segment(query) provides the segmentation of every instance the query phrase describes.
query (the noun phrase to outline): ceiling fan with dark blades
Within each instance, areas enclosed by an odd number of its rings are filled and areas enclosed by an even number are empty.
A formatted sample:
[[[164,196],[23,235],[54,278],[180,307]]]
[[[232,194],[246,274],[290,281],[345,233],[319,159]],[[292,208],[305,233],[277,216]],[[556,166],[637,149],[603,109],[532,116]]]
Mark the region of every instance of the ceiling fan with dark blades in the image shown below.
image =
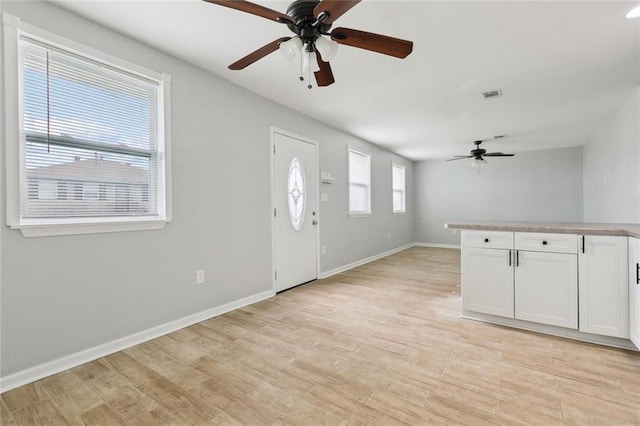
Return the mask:
[[[495,139],[504,138],[504,136],[500,136],[489,139],[483,140],[478,140],[473,142],[476,146],[476,148],[470,151],[470,155],[457,155],[445,161],[450,161],[473,158],[472,166],[482,166],[488,163],[483,157],[512,157],[516,154],[510,154],[499,152],[491,152],[489,153],[484,149],[479,146],[484,142]]]
[[[252,52],[229,66],[230,70],[240,70],[252,64],[277,50],[281,51],[290,60],[301,59],[301,81],[313,71],[318,87],[331,86],[335,81],[329,61],[335,56],[338,44],[354,47],[399,58],[406,58],[412,51],[414,44],[410,41],[358,30],[339,27],[330,31],[333,22],[360,2],[360,0],[296,0],[288,6],[286,14],[243,0],[203,0],[207,2],[223,6],[258,16],[286,25],[295,34],[291,37],[281,37]]]

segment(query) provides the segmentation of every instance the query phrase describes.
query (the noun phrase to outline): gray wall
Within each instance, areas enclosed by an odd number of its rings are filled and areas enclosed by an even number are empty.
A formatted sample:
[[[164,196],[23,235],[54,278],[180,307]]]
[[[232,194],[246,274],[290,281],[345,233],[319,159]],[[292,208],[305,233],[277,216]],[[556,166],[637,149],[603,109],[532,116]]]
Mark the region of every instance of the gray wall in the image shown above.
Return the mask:
[[[459,234],[453,235],[451,230],[442,228],[445,222],[501,220],[512,221],[582,221],[582,147],[518,153],[514,158],[488,158],[489,163],[478,175],[468,160],[447,161],[441,160],[431,160],[415,163],[415,181],[417,205],[416,215],[415,240],[422,243],[459,245]]]
[[[636,88],[625,104],[606,122],[584,148],[584,220],[590,222],[617,222],[640,223],[640,88]]]
[[[320,169],[331,172],[337,182],[321,186],[320,190],[329,194],[329,201],[320,204],[321,244],[327,245],[327,254],[320,259],[323,272],[413,242],[413,204],[409,197],[407,216],[391,216],[391,160],[407,165],[407,181],[412,194],[412,163],[231,84],[215,76],[44,2],[4,2],[2,9],[44,29],[158,71],[172,75],[173,220],[164,230],[54,237],[24,238],[20,232],[0,226],[1,340],[1,377],[192,314],[272,289],[271,201],[270,196],[270,125],[319,141]],[[347,145],[357,146],[373,154],[373,216],[365,219],[348,218]],[[205,268],[207,281],[203,286],[195,286],[195,270]],[[4,202],[6,188],[3,184],[0,199]],[[6,223],[6,211],[2,208],[2,224]]]

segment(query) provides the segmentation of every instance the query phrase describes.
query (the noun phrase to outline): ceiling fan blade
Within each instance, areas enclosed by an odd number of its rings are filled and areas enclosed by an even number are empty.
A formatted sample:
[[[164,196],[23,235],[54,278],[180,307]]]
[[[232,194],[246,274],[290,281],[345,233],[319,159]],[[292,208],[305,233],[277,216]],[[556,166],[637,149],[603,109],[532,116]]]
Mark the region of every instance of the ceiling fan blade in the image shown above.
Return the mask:
[[[271,53],[275,51],[279,48],[279,44],[290,39],[290,37],[282,37],[267,44],[244,57],[230,65],[228,68],[232,70],[241,70],[266,56]]]
[[[331,38],[338,43],[367,50],[392,56],[400,58],[405,58],[412,52],[413,42],[391,37],[363,31],[340,27],[335,29],[331,33]]]
[[[325,87],[330,85],[335,82],[331,67],[329,62],[323,62],[319,55],[315,55],[317,56],[317,62],[320,70],[314,73],[318,87]]]
[[[516,155],[514,154],[506,154],[499,152],[496,152],[492,153],[487,153],[483,154],[484,156],[497,157],[510,157]]]
[[[322,22],[325,24],[331,24],[341,16],[361,1],[362,0],[323,0],[315,7],[313,12],[315,17],[319,17],[320,13],[324,12],[329,16]]]
[[[242,0],[203,0],[207,2],[223,6],[258,16],[281,23],[294,24],[290,17],[279,12],[251,2]]]
[[[447,161],[451,161],[464,159],[473,158],[473,156],[469,155],[471,156],[456,156],[453,158],[445,160]]]

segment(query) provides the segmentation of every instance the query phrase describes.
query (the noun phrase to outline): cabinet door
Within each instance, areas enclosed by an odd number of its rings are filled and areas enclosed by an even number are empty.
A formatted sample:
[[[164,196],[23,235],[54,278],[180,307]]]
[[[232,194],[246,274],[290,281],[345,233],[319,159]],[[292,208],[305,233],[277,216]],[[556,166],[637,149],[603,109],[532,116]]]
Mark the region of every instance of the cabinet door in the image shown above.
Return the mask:
[[[602,335],[624,338],[629,338],[629,315],[628,238],[615,236],[584,236],[582,248],[579,252],[579,306],[580,312],[579,327],[580,331]]]
[[[511,318],[514,316],[513,283],[513,270],[511,258],[511,250],[471,248],[463,248],[461,260],[461,284],[462,306],[466,310]]]
[[[578,325],[577,278],[577,255],[571,254],[518,251],[515,272],[515,318],[528,321],[576,329]]]
[[[640,239],[629,237],[629,295],[630,301],[629,305],[630,327],[629,333],[631,341],[640,349]]]

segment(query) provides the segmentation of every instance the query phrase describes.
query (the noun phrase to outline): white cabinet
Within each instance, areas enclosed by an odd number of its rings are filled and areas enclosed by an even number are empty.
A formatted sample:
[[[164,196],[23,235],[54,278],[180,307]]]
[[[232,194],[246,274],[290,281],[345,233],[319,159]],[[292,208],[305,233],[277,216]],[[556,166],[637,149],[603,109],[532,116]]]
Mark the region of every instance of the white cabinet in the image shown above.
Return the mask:
[[[629,347],[629,338],[640,350],[640,238],[620,236],[498,231],[462,230],[461,287],[463,314],[467,317],[522,328],[616,346]]]
[[[578,320],[577,305],[577,239],[576,235],[554,234],[535,234],[504,232],[463,231],[461,239],[463,245],[461,261],[462,273],[462,304],[464,310],[576,329]]]
[[[621,338],[629,338],[629,296],[628,253],[628,238],[620,236],[598,236],[588,235],[581,237],[581,248],[578,255],[579,273],[579,308],[580,312],[579,331]]]
[[[511,250],[464,247],[462,251],[461,262],[462,284],[461,288],[463,309],[483,313],[510,318],[514,318],[514,294],[512,261],[510,260]]]
[[[576,329],[578,324],[577,277],[577,258],[575,254],[553,253],[518,250],[515,271],[515,318],[528,321]]]
[[[629,316],[630,322],[629,337],[636,347],[640,349],[640,239],[628,237],[629,261]]]

